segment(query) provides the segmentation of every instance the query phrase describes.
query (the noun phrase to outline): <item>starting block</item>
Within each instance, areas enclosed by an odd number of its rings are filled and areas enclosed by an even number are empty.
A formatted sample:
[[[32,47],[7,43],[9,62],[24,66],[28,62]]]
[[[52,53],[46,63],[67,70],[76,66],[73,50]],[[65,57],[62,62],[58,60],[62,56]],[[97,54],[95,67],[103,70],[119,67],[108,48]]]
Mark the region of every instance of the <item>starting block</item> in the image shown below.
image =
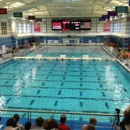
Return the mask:
[[[89,59],[89,55],[83,55],[82,59]]]
[[[42,58],[42,55],[41,54],[37,54],[36,57],[38,58]]]
[[[65,59],[66,57],[66,55],[60,55],[60,59],[61,58]]]

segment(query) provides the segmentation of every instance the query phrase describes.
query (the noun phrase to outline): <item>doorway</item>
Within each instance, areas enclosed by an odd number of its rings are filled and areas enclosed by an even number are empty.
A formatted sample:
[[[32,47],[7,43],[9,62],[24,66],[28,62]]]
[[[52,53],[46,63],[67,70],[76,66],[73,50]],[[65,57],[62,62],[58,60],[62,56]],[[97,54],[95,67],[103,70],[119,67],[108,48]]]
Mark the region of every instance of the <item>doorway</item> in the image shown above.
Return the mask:
[[[109,45],[109,37],[108,36],[104,36],[104,45],[107,46]]]
[[[36,45],[40,45],[40,37],[36,37]]]

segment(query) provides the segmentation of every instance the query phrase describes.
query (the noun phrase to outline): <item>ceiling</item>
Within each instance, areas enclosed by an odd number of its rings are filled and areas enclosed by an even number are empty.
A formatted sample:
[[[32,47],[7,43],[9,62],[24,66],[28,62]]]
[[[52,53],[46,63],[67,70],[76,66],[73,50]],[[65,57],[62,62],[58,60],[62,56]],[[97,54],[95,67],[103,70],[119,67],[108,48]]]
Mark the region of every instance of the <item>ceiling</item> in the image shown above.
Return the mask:
[[[23,12],[24,17],[26,17],[29,15],[35,15],[35,16],[40,18],[55,17],[59,18],[62,17],[99,17],[102,15],[108,14],[107,13],[107,11],[113,11],[115,10],[115,6],[128,6],[128,0],[0,0],[0,8],[4,8],[3,7],[8,9],[8,15],[9,17],[13,16],[13,12]]]

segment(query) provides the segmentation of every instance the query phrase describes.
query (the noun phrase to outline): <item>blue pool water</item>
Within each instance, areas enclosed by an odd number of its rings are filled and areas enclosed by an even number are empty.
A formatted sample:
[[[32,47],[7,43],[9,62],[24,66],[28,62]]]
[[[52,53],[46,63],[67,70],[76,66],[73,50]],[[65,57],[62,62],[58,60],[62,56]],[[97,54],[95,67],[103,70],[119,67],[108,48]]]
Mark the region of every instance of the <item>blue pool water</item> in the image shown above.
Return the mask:
[[[112,113],[117,108],[121,108],[122,112],[128,105],[130,101],[130,89],[129,84],[130,74],[121,66],[117,62],[105,61],[88,61],[76,60],[78,61],[70,60],[63,60],[65,61],[57,60],[13,60],[1,65],[0,66],[0,108],[18,109],[22,109],[47,110],[61,111],[88,112],[108,113]]]
[[[72,45],[72,47],[58,46],[54,47],[56,46],[52,47],[44,47],[37,50],[29,53],[25,55],[28,56],[34,57],[38,54],[40,54],[44,57],[59,57],[59,56],[64,54],[68,57],[82,57],[84,55],[89,55],[89,57],[102,58],[110,58],[110,55],[109,55],[100,48],[99,47],[95,48],[83,46],[84,47],[73,47]]]

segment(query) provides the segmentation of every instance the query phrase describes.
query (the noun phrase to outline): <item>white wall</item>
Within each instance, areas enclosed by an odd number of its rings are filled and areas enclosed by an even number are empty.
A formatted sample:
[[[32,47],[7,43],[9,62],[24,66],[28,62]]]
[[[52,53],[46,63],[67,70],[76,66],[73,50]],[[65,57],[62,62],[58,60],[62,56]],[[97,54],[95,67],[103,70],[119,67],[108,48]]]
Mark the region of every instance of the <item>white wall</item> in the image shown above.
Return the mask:
[[[56,31],[52,30],[52,26],[51,23],[52,19],[50,18],[44,18],[40,24],[41,24],[41,31],[42,35],[47,34],[63,34],[67,35],[76,34],[74,35],[79,34],[88,34],[92,35],[94,33],[101,33],[105,34],[105,32],[103,30],[103,26],[104,22],[101,22],[97,19],[99,18],[91,18],[91,30],[74,31]],[[113,32],[111,33],[118,34],[130,34],[130,21],[125,18],[121,18],[116,20],[111,21],[111,32],[106,32],[109,33],[110,33]],[[27,20],[21,20],[15,19],[16,25],[15,23],[16,29],[15,29],[12,31],[16,30],[17,35],[18,34],[20,33],[24,35],[28,33],[32,33],[34,32],[33,27],[34,23]],[[6,22],[7,24],[7,35],[2,35],[1,24],[0,25],[0,37],[5,37],[12,36],[11,31],[11,20],[4,19],[0,19],[0,23],[2,22]],[[123,27],[120,26],[123,24]],[[116,26],[115,24],[117,24],[117,28]],[[20,27],[21,25],[21,29]]]

